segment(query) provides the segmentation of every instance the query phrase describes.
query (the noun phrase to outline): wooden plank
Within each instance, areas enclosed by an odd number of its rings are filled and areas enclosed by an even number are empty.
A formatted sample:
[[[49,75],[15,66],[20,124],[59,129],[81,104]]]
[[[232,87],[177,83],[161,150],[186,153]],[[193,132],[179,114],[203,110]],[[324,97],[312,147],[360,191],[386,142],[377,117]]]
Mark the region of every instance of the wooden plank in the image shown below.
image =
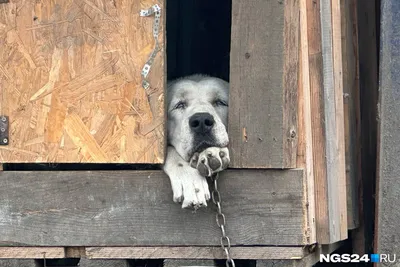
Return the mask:
[[[230,104],[229,123],[231,159],[231,168],[296,168],[297,132],[297,93],[299,13],[298,0],[276,1],[250,0],[252,1],[234,0],[232,4],[232,33],[230,67]]]
[[[307,17],[306,0],[300,0],[300,30],[299,75],[298,98],[298,136],[297,167],[304,169],[304,176],[305,200],[306,206],[304,213],[307,215],[304,228],[308,235],[307,243],[311,244],[316,242],[315,208],[314,183],[312,148],[311,101],[310,98],[310,78],[307,30]]]
[[[400,178],[399,180],[400,167],[398,156],[400,153],[400,133],[399,135],[400,124],[400,52],[398,48],[400,37],[400,4],[398,1],[386,0],[382,0],[381,26],[380,68],[378,114],[379,118],[378,125],[378,170],[377,187],[375,245],[374,249],[375,253],[387,253],[392,256],[400,251],[400,212],[399,208],[400,202]],[[397,266],[395,262],[392,266]],[[388,263],[387,266],[392,265]]]
[[[343,116],[338,114],[343,112],[341,77],[340,61],[335,63],[334,52],[341,55],[340,47],[340,18],[336,7],[334,13],[335,20],[332,23],[332,9],[330,0],[316,2],[307,0],[307,7],[308,37],[311,101],[311,117],[314,172],[314,182],[316,209],[317,242],[325,244],[336,242],[347,238],[347,226],[345,189],[344,148]]]
[[[346,172],[347,202],[347,219],[348,229],[355,229],[359,224],[359,213],[358,184],[361,174],[361,164],[360,159],[361,145],[360,122],[360,102],[359,81],[358,70],[359,72],[358,61],[358,40],[356,0],[341,1],[342,23],[341,22],[342,34],[343,85],[344,101],[345,138]]]
[[[331,254],[336,250],[343,245],[343,242],[336,242],[336,243],[324,245],[316,245],[313,251],[311,251],[301,259],[285,260],[286,259],[278,260],[256,260],[256,267],[308,267],[313,266],[318,263],[321,254]]]
[[[162,171],[103,171],[95,172],[87,171],[65,172],[0,172],[0,242],[10,245],[51,246],[75,246],[188,245],[219,245],[219,230],[215,224],[215,209],[213,205],[206,209],[201,209],[194,213],[190,210],[182,210],[180,205],[173,203],[169,180]],[[227,223],[227,231],[236,234],[231,237],[232,245],[303,245],[305,239],[303,231],[303,170],[236,170],[224,172],[221,176],[220,186]]]
[[[40,267],[36,264],[35,260],[30,260],[12,259],[3,260],[5,259],[1,260],[0,261],[0,267]]]
[[[81,258],[79,262],[79,267],[129,267],[128,262],[125,260],[110,260],[106,259],[102,260],[95,260],[91,259]]]
[[[62,247],[0,247],[0,259],[42,259],[45,257],[46,259],[61,258],[65,258],[66,256],[65,249]]]
[[[165,70],[164,65],[165,54],[164,47],[163,25],[165,14],[163,11],[159,40],[161,49],[155,60],[149,76],[151,88],[146,91],[141,87],[141,71],[155,44],[153,36],[153,28],[154,17],[140,17],[139,13],[142,8],[148,8],[157,3],[163,8],[163,1],[151,0],[129,1],[84,1],[64,0],[32,2],[24,2],[14,0],[0,6],[1,19],[0,39],[4,40],[0,54],[1,97],[0,113],[10,116],[10,145],[0,147],[0,157],[3,162],[70,162],[115,163],[159,163],[163,161],[164,146],[163,127],[164,110],[163,95]]]
[[[226,257],[220,247],[88,247],[86,250],[86,254],[88,258],[99,259],[123,259],[127,258],[144,259],[155,259],[159,258],[166,259],[224,259]],[[303,247],[231,247],[231,255],[236,259],[285,259],[302,258],[304,254],[304,250]]]
[[[198,260],[200,259],[194,260],[186,260],[188,259],[180,260],[174,260],[166,259],[168,260],[164,260],[164,262],[163,267],[187,267],[191,266],[196,267],[216,267],[218,266],[216,262],[213,260],[204,259]]]
[[[332,41],[332,52],[331,56],[333,63],[333,75],[334,95],[335,119],[336,123],[335,127],[335,131],[332,137],[335,137],[334,142],[334,148],[332,152],[336,154],[337,160],[332,164],[332,168],[327,170],[327,172],[332,171],[337,175],[330,177],[329,183],[332,196],[330,200],[333,209],[338,209],[337,215],[335,211],[335,217],[330,219],[336,220],[333,223],[339,224],[339,231],[337,235],[337,239],[332,239],[331,243],[347,239],[348,235],[347,218],[347,193],[346,180],[345,157],[345,144],[344,125],[343,84],[342,50],[341,29],[341,18],[342,16],[340,6],[341,0],[330,0],[331,5]],[[324,33],[323,36],[324,41]]]

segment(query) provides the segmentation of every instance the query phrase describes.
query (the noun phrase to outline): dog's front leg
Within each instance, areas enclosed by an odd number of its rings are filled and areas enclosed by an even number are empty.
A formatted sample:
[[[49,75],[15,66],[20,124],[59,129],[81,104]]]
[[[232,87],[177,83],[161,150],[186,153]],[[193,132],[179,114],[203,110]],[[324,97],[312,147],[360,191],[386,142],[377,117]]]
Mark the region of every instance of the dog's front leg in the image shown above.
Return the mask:
[[[197,170],[191,167],[189,163],[180,157],[174,147],[168,146],[166,161],[163,167],[165,173],[169,176],[173,192],[173,202],[182,202],[182,208],[194,207],[195,209],[203,206],[207,206],[207,202],[210,198],[210,194],[207,181],[205,177],[201,176]]]

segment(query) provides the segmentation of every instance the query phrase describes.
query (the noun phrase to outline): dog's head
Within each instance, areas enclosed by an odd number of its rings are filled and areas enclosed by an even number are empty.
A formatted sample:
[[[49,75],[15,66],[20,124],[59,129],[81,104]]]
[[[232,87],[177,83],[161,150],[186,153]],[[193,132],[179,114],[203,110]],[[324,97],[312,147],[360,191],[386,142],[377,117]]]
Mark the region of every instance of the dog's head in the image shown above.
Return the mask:
[[[208,147],[226,147],[228,144],[227,123],[228,111],[228,83],[218,78],[204,76],[198,75],[194,75],[171,82],[168,85],[167,99],[168,111],[168,141],[170,145],[174,146],[181,157],[188,161],[195,152],[200,152]]]

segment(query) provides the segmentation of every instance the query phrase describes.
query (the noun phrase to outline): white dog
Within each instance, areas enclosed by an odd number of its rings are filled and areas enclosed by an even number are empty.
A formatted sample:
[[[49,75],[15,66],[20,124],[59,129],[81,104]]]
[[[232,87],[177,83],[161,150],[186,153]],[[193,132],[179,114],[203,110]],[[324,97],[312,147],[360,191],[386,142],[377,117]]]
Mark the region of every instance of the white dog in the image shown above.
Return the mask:
[[[182,208],[207,206],[207,202],[211,197],[206,178],[217,172],[226,169],[230,160],[227,146],[229,141],[227,131],[228,107],[228,93],[229,87],[228,83],[218,78],[199,75],[194,75],[169,82],[167,92],[168,122],[168,147],[166,160],[163,168],[170,179],[173,192],[173,202],[182,202]]]

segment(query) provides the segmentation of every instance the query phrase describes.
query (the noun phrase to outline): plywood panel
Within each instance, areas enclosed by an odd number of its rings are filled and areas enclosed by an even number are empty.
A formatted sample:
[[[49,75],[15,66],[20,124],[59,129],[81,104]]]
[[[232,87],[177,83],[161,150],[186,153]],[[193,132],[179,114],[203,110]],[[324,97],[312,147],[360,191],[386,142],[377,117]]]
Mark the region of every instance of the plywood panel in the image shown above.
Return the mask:
[[[249,0],[232,0],[232,16],[230,72],[230,103],[229,124],[231,159],[230,167],[239,168],[296,168],[297,139],[297,101],[299,22],[299,0],[278,1]]]
[[[0,146],[0,159],[4,162],[71,162],[114,163],[157,163],[163,161],[163,107],[164,69],[163,28],[161,24],[159,40],[161,48],[152,67],[149,79],[151,86],[147,91],[141,87],[141,70],[154,47],[153,28],[154,17],[139,17],[140,9],[146,9],[157,3],[163,8],[163,1],[149,0],[132,1],[82,0],[29,1],[11,0],[10,3],[0,5],[0,47],[0,113],[10,116],[10,141],[8,146]]]
[[[181,205],[173,203],[169,179],[162,171],[105,171],[93,172],[89,171],[67,172],[29,172],[3,171],[0,176],[0,241],[2,245],[59,246],[177,246],[200,245],[217,247],[220,243],[220,231],[215,222],[216,207],[210,203],[209,207],[199,210],[195,213],[191,210],[182,210]],[[303,216],[303,170],[278,171],[274,170],[235,170],[222,173],[219,186],[223,202],[223,206],[227,221],[227,232],[235,234],[230,236],[233,245],[272,245],[299,246],[304,245]]]

